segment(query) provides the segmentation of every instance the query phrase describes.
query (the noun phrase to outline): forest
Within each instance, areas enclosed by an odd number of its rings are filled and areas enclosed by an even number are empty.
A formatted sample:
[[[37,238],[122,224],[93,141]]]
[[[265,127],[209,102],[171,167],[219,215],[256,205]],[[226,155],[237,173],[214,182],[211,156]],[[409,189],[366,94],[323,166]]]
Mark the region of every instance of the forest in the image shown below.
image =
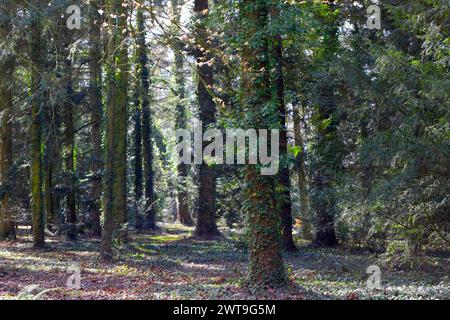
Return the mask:
[[[450,299],[450,127],[450,5],[448,0],[303,0],[0,0],[0,300],[325,300]]]

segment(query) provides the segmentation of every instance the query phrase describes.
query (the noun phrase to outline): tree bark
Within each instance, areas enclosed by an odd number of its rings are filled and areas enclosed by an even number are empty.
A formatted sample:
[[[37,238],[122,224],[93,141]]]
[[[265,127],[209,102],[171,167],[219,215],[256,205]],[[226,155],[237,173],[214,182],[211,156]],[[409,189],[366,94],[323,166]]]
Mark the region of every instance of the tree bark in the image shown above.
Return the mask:
[[[202,133],[215,123],[216,106],[209,91],[213,86],[213,71],[210,63],[211,57],[208,53],[208,35],[206,29],[206,23],[209,8],[207,0],[195,0],[194,11],[198,18],[195,28],[196,45],[199,47],[195,50],[197,66],[197,96],[199,107],[199,117],[202,124]],[[220,235],[216,222],[216,169],[206,164],[204,158],[199,167],[199,186],[198,209],[196,228],[194,233],[197,237],[205,239],[214,239]],[[203,151],[209,143],[203,141],[202,146]]]
[[[15,239],[15,226],[11,201],[12,178],[11,173],[13,162],[12,118],[13,98],[12,84],[14,72],[15,60],[12,54],[6,53],[0,60],[0,68],[2,76],[0,80],[0,240],[11,239]],[[0,39],[7,39],[7,35],[11,28],[9,21],[0,23]]]
[[[275,176],[262,175],[254,165],[247,165],[244,172],[247,183],[244,193],[247,203],[247,224],[249,236],[249,242],[250,262],[248,274],[248,281],[250,285],[264,288],[268,286],[273,287],[281,287],[287,284],[287,278],[282,253],[281,228],[281,217],[276,208]],[[268,48],[268,38],[261,31],[266,30],[268,21],[268,6],[265,1],[245,0],[242,5],[241,11],[246,24],[245,37],[245,43],[243,47],[243,89],[245,93],[243,100],[244,112],[253,114],[246,122],[247,128],[271,128],[273,116],[263,111],[261,107],[271,101]],[[274,108],[273,113],[279,112]]]
[[[100,214],[101,206],[100,202],[102,189],[102,175],[103,163],[102,146],[101,127],[103,115],[102,106],[102,98],[101,85],[102,81],[101,58],[101,29],[102,19],[98,11],[103,5],[103,1],[90,1],[90,14],[89,19],[90,23],[89,40],[90,44],[89,53],[89,68],[90,76],[89,93],[91,117],[91,137],[92,151],[90,165],[92,177],[90,217],[90,227],[94,236],[98,237],[101,235]]]
[[[128,64],[126,40],[127,36],[127,8],[123,7],[121,1],[117,0],[108,1],[107,9],[109,28],[108,55],[108,80],[107,124],[106,141],[105,174],[102,243],[101,255],[106,260],[112,259],[112,233],[115,227],[120,227],[119,241],[124,243],[127,239],[126,225],[127,219],[126,174],[126,154],[127,114]]]
[[[140,92],[142,115],[142,137],[144,157],[144,175],[145,193],[146,209],[144,217],[144,228],[150,230],[156,229],[156,211],[155,204],[154,183],[153,156],[154,158],[152,143],[152,120],[150,108],[149,92],[150,82],[150,74],[148,66],[148,57],[145,37],[144,12],[140,7],[137,14],[138,34],[137,38],[138,44],[138,52],[140,76]]]
[[[41,88],[41,83],[42,79],[44,50],[43,49],[42,24],[39,11],[41,6],[37,5],[36,7],[30,7],[34,17],[30,27],[31,31],[31,52],[30,56],[33,63],[31,73],[31,90],[32,98],[31,113],[32,121],[30,133],[31,139],[31,173],[32,217],[33,241],[33,248],[38,249],[45,247],[45,223],[43,207],[42,180],[42,168],[41,139],[41,115],[44,103],[43,98],[43,94]]]
[[[292,210],[290,191],[290,172],[288,163],[287,136],[287,122],[284,95],[283,55],[282,51],[283,49],[281,36],[277,34],[275,37],[272,51],[275,66],[274,83],[276,94],[276,101],[278,109],[278,116],[281,128],[280,133],[279,149],[281,161],[281,166],[279,174],[279,182],[281,186],[281,193],[279,197],[279,201],[278,206],[281,212],[282,222],[283,228],[282,235],[284,246],[287,251],[293,252],[298,250],[293,239],[292,232],[293,227]],[[272,18],[277,18],[279,15],[279,9],[272,6],[271,11]]]
[[[187,118],[184,100],[185,98],[185,89],[184,66],[182,53],[175,45],[173,49],[174,50],[175,68],[174,72],[175,74],[175,88],[174,92],[178,99],[176,106],[176,129],[183,129],[187,128]],[[188,170],[188,164],[179,164],[177,169],[178,173],[178,183],[177,196],[178,202],[177,217],[179,222],[185,225],[190,226],[194,225],[194,222],[190,214],[189,209],[187,188]],[[180,23],[181,16],[180,15],[181,8],[179,7],[178,0],[172,0],[172,4],[174,12],[174,19],[177,25]]]

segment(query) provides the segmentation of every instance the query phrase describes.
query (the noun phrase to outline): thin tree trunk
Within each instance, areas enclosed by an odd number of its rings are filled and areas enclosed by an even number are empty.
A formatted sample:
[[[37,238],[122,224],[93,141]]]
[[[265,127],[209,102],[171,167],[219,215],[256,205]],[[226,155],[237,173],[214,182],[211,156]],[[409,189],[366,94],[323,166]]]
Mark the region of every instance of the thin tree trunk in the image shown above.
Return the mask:
[[[140,204],[142,200],[143,192],[143,178],[142,155],[142,115],[140,103],[140,82],[138,78],[136,80],[134,98],[134,135],[133,133],[134,141],[134,187],[136,208],[135,226],[137,230],[141,230],[143,226],[142,215],[140,211]]]
[[[274,40],[273,49],[273,55],[275,66],[275,77],[274,81],[276,93],[276,100],[278,108],[278,115],[281,128],[280,135],[279,149],[281,161],[281,166],[279,174],[279,182],[282,189],[278,205],[281,213],[283,229],[282,234],[284,246],[287,251],[296,251],[298,250],[293,239],[292,232],[293,227],[292,210],[290,191],[290,170],[287,162],[288,158],[287,141],[287,122],[284,95],[283,57],[282,50],[282,40],[280,35],[276,35]],[[272,7],[271,14],[273,18],[277,18],[279,15],[279,8]]]
[[[314,188],[312,206],[315,210],[317,219],[316,224],[316,232],[314,241],[314,245],[332,247],[338,245],[335,229],[336,204],[334,184],[336,177],[336,173],[341,163],[340,141],[337,136],[338,119],[335,92],[335,86],[331,71],[327,71],[318,82],[317,91],[317,101],[318,103],[317,112],[314,118],[317,130],[316,135],[316,140],[314,146],[316,158],[314,162],[312,184]],[[332,64],[333,57],[338,47],[338,30],[336,21],[327,17],[323,17],[323,21],[326,26],[325,37],[325,54],[323,63],[330,65]],[[334,10],[336,3],[327,3],[331,10]]]
[[[303,239],[307,240],[311,240],[313,239],[311,223],[311,218],[310,214],[308,194],[307,187],[307,181],[305,163],[305,159],[306,151],[304,146],[302,134],[301,129],[300,117],[299,112],[294,105],[293,115],[294,131],[295,141],[295,145],[301,148],[301,150],[297,157],[295,169],[297,173],[298,183],[298,189],[300,201],[300,210],[302,225],[302,235]]]
[[[31,139],[31,173],[32,217],[33,241],[34,248],[39,249],[45,247],[45,223],[43,207],[42,180],[42,168],[41,139],[41,115],[43,107],[43,96],[41,88],[41,74],[43,66],[43,58],[44,52],[43,48],[42,25],[38,6],[37,8],[32,8],[31,10],[34,16],[31,26],[31,59],[32,63],[31,78],[31,92],[33,96],[31,108],[31,113],[32,121],[30,133]]]
[[[142,113],[142,134],[144,157],[144,171],[145,189],[146,209],[144,221],[144,227],[147,229],[152,230],[156,229],[156,211],[155,206],[154,183],[153,159],[152,136],[152,123],[150,107],[149,92],[149,80],[150,74],[148,66],[148,58],[145,37],[144,13],[140,7],[137,14],[138,34],[138,52],[141,83],[141,88],[140,92]]]
[[[100,216],[100,212],[101,206],[100,201],[102,189],[102,174],[103,164],[101,128],[103,114],[102,107],[102,98],[101,85],[102,81],[101,58],[101,27],[102,19],[98,11],[103,5],[103,1],[90,1],[90,26],[89,37],[90,47],[89,56],[90,54],[89,64],[90,78],[89,93],[91,113],[91,135],[92,153],[90,162],[92,178],[91,200],[90,215],[90,227],[94,236],[98,237],[101,235]]]
[[[215,124],[216,106],[209,91],[213,86],[213,71],[209,62],[211,58],[209,54],[206,53],[208,44],[208,35],[206,29],[206,20],[208,17],[208,10],[209,8],[207,0],[195,0],[194,11],[197,15],[198,21],[195,27],[196,45],[198,46],[195,51],[196,56],[198,77],[197,82],[197,96],[199,107],[199,117],[202,124],[202,133],[211,126]],[[199,187],[198,208],[197,221],[195,231],[195,236],[205,239],[212,239],[220,235],[216,222],[216,169],[206,164],[204,158],[199,167]],[[202,146],[203,151],[209,143],[203,141]]]
[[[187,118],[184,100],[185,98],[185,89],[184,66],[182,52],[175,46],[174,50],[175,60],[175,94],[178,98],[176,106],[176,129],[182,129],[187,128]],[[194,222],[190,214],[189,209],[187,188],[188,170],[188,164],[178,164],[178,187],[177,194],[178,204],[177,213],[179,222],[188,226],[192,226]],[[179,7],[178,0],[172,0],[172,4],[174,12],[175,23],[180,24],[180,14],[181,8]]]
[[[9,239],[15,239],[15,226],[11,204],[11,197],[12,179],[11,172],[13,163],[12,118],[13,99],[12,82],[14,71],[15,60],[13,56],[6,53],[0,61],[0,68],[2,75],[0,82],[0,240]],[[0,39],[6,37],[11,28],[9,23],[0,24]]]

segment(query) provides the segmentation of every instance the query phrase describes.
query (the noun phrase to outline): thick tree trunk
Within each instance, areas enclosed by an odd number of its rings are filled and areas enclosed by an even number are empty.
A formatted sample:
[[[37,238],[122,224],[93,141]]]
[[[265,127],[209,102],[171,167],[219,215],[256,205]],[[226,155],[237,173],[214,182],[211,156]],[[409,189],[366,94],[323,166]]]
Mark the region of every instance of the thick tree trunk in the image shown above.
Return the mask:
[[[275,191],[276,181],[275,176],[261,175],[258,169],[253,165],[246,165],[245,176],[247,183],[244,193],[247,203],[247,224],[249,235],[249,242],[250,262],[248,274],[248,281],[251,286],[266,287],[280,287],[286,285],[287,279],[282,253],[281,228],[281,218],[275,202],[276,195]],[[271,99],[270,78],[269,73],[268,38],[258,33],[266,29],[268,20],[268,7],[266,1],[245,0],[242,5],[243,18],[246,24],[246,42],[243,49],[243,82],[245,94],[243,101],[244,111],[252,114],[251,120],[245,125],[249,128],[271,128],[273,116],[264,112],[261,107],[267,104]],[[279,111],[274,109],[274,113]]]
[[[5,54],[0,60],[0,69],[2,76],[0,80],[0,240],[11,239],[15,239],[15,227],[12,208],[11,207],[11,194],[12,182],[11,171],[13,163],[12,124],[12,113],[13,101],[12,82],[14,71],[15,60],[11,54]],[[9,23],[4,24],[0,23],[0,39],[6,36],[10,29]]]
[[[90,82],[89,89],[89,93],[91,117],[91,141],[92,147],[91,160],[90,164],[92,177],[91,201],[90,212],[90,227],[94,236],[98,237],[101,235],[100,216],[101,205],[100,201],[102,189],[102,174],[103,164],[101,128],[103,114],[102,107],[102,100],[101,85],[102,81],[101,58],[101,27],[102,19],[98,11],[102,7],[103,1],[90,1],[90,28],[89,35],[90,49],[89,53],[90,57],[89,62]]]
[[[206,20],[208,16],[208,0],[195,0],[194,9],[198,19],[195,29],[196,43],[198,47],[195,51],[196,55],[198,79],[197,80],[197,96],[199,107],[199,117],[202,124],[202,132],[205,132],[210,126],[215,124],[216,106],[209,91],[213,86],[213,71],[209,62],[211,58],[209,54],[207,54],[208,36],[206,29]],[[205,239],[212,239],[220,235],[216,222],[216,169],[206,164],[204,158],[199,167],[199,187],[198,208],[197,221],[195,231],[195,236]],[[203,141],[202,147],[203,151],[209,143]]]
[[[175,62],[175,94],[178,99],[176,106],[176,129],[182,129],[187,128],[187,118],[184,100],[185,98],[185,87],[184,66],[182,52],[176,47],[174,48]],[[183,224],[189,226],[193,226],[194,222],[190,214],[188,202],[187,184],[188,174],[188,164],[178,164],[178,181],[177,198],[178,207],[177,209],[178,221]],[[181,17],[180,13],[181,9],[178,4],[178,0],[172,0],[172,4],[174,12],[174,20],[179,25]]]
[[[127,238],[126,224],[127,220],[126,174],[126,158],[127,110],[128,68],[127,47],[124,42],[127,36],[126,28],[127,20],[127,8],[123,7],[121,1],[115,0],[108,4],[107,11],[109,19],[108,66],[108,90],[107,117],[105,172],[102,244],[101,254],[104,259],[109,260],[112,256],[112,233],[115,226],[121,228],[118,241],[125,242]]]
[[[31,33],[31,59],[33,66],[31,73],[31,88],[32,98],[31,113],[32,121],[30,133],[31,139],[31,176],[32,216],[33,242],[34,248],[39,249],[45,247],[45,223],[43,207],[42,180],[42,168],[41,139],[41,115],[44,102],[41,87],[41,74],[43,66],[43,58],[44,54],[43,45],[43,40],[41,32],[42,25],[39,14],[34,11],[39,10],[39,6],[31,9],[34,14],[34,19],[30,27]]]

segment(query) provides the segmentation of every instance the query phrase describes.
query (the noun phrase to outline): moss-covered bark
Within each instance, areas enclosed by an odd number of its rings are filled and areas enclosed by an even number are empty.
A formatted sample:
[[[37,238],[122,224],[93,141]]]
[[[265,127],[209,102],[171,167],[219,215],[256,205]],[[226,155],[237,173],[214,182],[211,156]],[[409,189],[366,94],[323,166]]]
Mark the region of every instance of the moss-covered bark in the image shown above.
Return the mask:
[[[257,167],[253,165],[247,165],[245,171],[246,187],[244,193],[246,201],[245,205],[248,234],[250,261],[248,276],[250,286],[267,287],[279,287],[288,283],[282,253],[281,228],[281,218],[275,202],[276,196],[275,190],[276,182],[275,176],[269,176],[261,175]],[[243,47],[243,85],[242,104],[247,115],[245,125],[249,128],[270,128],[276,126],[273,122],[277,117],[278,109],[276,104],[271,103],[271,94],[269,68],[268,39],[260,31],[266,29],[268,21],[268,5],[266,0],[245,0],[241,6],[245,39],[245,43]]]
[[[33,16],[33,20],[30,27],[31,37],[31,51],[30,56],[32,64],[31,67],[31,91],[32,96],[31,111],[31,119],[32,121],[30,130],[31,146],[31,181],[32,213],[33,245],[38,249],[44,247],[45,243],[45,233],[44,235],[45,223],[43,204],[42,181],[42,172],[41,131],[42,111],[44,103],[43,95],[41,87],[42,81],[44,50],[44,40],[42,36],[42,31],[41,14],[39,6],[36,7],[32,6],[31,11]]]
[[[137,35],[138,47],[138,53],[140,77],[140,98],[142,114],[142,134],[144,167],[144,179],[145,191],[146,209],[144,217],[144,228],[152,230],[152,229],[156,229],[156,214],[155,203],[154,182],[153,157],[154,157],[152,141],[153,131],[152,117],[150,107],[149,93],[150,79],[150,74],[148,66],[148,61],[147,48],[145,38],[146,33],[145,29],[144,12],[140,7],[137,14],[138,36]]]
[[[309,203],[307,178],[306,174],[305,159],[306,152],[301,127],[301,121],[299,111],[297,110],[297,106],[294,106],[293,115],[294,131],[295,145],[301,148],[300,152],[297,156],[295,168],[297,175],[298,190],[299,194],[300,213],[302,225],[302,235],[303,239],[308,240],[313,240]]]
[[[127,237],[126,225],[127,221],[127,190],[126,177],[127,121],[128,103],[127,99],[128,81],[128,62],[126,41],[127,37],[127,24],[128,8],[123,6],[120,0],[109,0],[107,4],[109,30],[108,37],[108,68],[107,72],[108,90],[105,170],[103,218],[102,253],[103,258],[108,259],[112,258],[112,234],[115,227],[119,230],[119,242],[127,242]]]

